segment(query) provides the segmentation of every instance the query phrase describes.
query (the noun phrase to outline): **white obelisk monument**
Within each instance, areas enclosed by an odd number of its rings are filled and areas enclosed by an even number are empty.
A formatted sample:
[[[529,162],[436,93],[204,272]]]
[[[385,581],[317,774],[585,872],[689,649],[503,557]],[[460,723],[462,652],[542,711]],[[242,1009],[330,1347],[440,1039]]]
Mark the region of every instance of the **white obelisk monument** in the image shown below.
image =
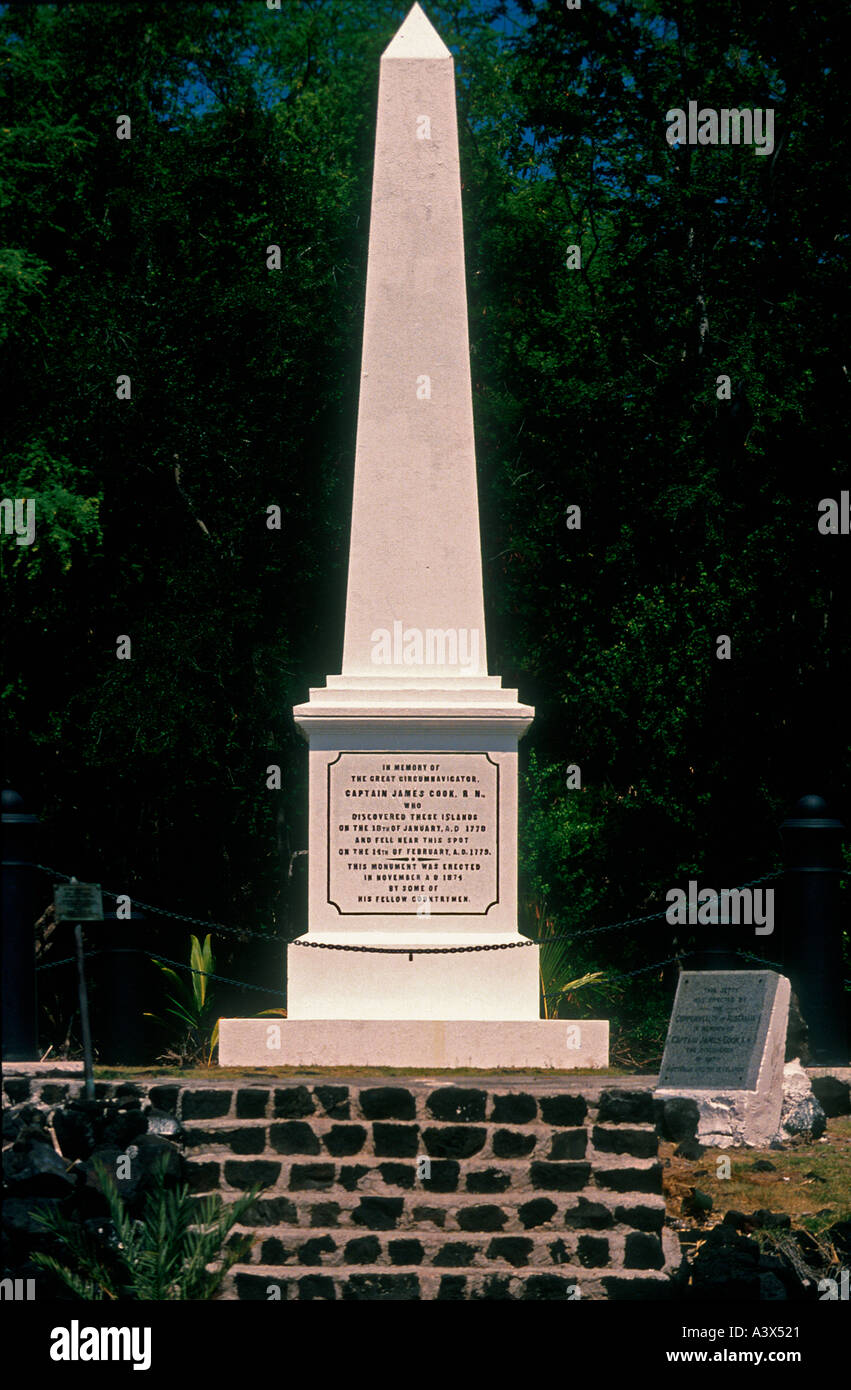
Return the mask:
[[[442,1067],[607,1066],[608,1024],[540,1020],[538,953],[517,930],[517,746],[534,713],[487,671],[453,58],[418,4],[414,6],[381,59],[342,674],[329,676],[293,714],[310,747],[309,912],[308,931],[288,947],[288,1018],[221,1021],[219,1059],[222,1065],[366,1065]]]

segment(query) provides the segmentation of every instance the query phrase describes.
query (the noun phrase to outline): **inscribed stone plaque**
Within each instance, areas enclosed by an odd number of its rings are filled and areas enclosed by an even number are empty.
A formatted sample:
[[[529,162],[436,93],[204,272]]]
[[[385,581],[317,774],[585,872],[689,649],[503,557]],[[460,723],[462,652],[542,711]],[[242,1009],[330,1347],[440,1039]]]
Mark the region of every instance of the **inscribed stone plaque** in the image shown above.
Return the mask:
[[[499,859],[499,767],[487,753],[427,752],[341,752],[328,767],[328,900],[343,916],[410,913],[424,917],[459,914],[484,916],[498,901]]]
[[[103,910],[101,888],[97,884],[71,883],[62,885],[54,885],[54,903],[56,922],[67,921],[77,922],[86,921],[103,920]]]
[[[753,1090],[756,1086],[779,976],[772,971],[709,971],[683,973],[678,986],[664,1052],[658,1087],[686,1089]]]

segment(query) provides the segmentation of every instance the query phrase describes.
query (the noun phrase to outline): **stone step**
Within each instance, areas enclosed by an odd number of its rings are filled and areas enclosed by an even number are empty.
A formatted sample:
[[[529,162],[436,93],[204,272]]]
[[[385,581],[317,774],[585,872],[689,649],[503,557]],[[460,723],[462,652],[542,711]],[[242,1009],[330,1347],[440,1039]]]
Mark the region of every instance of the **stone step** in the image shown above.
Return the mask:
[[[592,1166],[588,1160],[493,1160],[484,1156],[476,1162],[453,1159],[431,1159],[430,1175],[419,1177],[417,1164],[362,1155],[359,1162],[339,1163],[330,1158],[314,1161],[295,1155],[232,1156],[209,1150],[200,1150],[187,1159],[188,1179],[192,1191],[200,1194],[216,1190],[232,1196],[258,1182],[268,1191],[295,1193],[329,1191],[335,1187],[350,1191],[382,1193],[390,1191],[455,1192],[463,1180],[466,1191],[520,1197],[538,1193],[577,1192],[589,1188],[627,1193],[662,1193],[662,1167],[658,1159],[608,1154],[595,1154]]]
[[[532,1158],[554,1161],[606,1155],[652,1158],[658,1153],[658,1138],[652,1125],[581,1124],[557,1128],[535,1121],[519,1128],[490,1123],[474,1124],[400,1122],[340,1123],[329,1119],[273,1120],[218,1118],[184,1121],[184,1142],[188,1151],[229,1152],[246,1156],[268,1153],[309,1157],[352,1157],[366,1153],[389,1158],[411,1158],[419,1156],[465,1159],[488,1153],[499,1159]]]
[[[220,1296],[223,1300],[264,1301],[282,1300],[401,1301],[476,1301],[480,1300],[567,1301],[596,1301],[650,1298],[656,1300],[669,1296],[673,1288],[669,1271],[594,1271],[573,1266],[498,1270],[476,1269],[445,1270],[418,1266],[329,1267],[287,1266],[285,1272],[278,1266],[233,1265]]]
[[[469,1210],[477,1218],[467,1230],[447,1231],[424,1230],[390,1231],[280,1227],[269,1231],[237,1231],[253,1238],[251,1252],[242,1260],[243,1265],[325,1267],[405,1266],[450,1268],[469,1267],[542,1268],[569,1268],[575,1273],[601,1269],[658,1270],[680,1259],[680,1247],[676,1237],[665,1231],[666,1241],[657,1234],[638,1231],[623,1233],[618,1231],[506,1232],[503,1212],[493,1206]]]
[[[352,1232],[376,1230],[421,1231],[462,1231],[474,1229],[478,1220],[505,1218],[499,1229],[512,1232],[592,1232],[616,1229],[658,1232],[663,1228],[665,1212],[664,1198],[655,1194],[618,1194],[591,1190],[586,1194],[530,1194],[522,1201],[507,1201],[503,1194],[489,1200],[476,1193],[410,1193],[394,1196],[337,1191],[330,1194],[261,1196],[242,1218],[241,1228],[261,1233],[302,1232],[323,1228]]]
[[[596,1118],[593,1106],[583,1112],[573,1112],[569,1121],[566,1115],[558,1125],[531,1114],[526,1118],[496,1118],[492,1115],[472,1121],[442,1116],[407,1114],[389,1115],[385,1118],[357,1116],[341,1118],[334,1116],[311,1114],[294,1117],[281,1114],[244,1116],[227,1113],[207,1117],[195,1115],[181,1117],[180,1123],[188,1130],[196,1128],[249,1128],[258,1126],[307,1124],[317,1132],[358,1127],[369,1131],[374,1124],[393,1124],[417,1129],[453,1127],[494,1129],[499,1128],[519,1129],[523,1132],[544,1132],[548,1134],[566,1129],[599,1127],[612,1132],[633,1129],[654,1133],[656,1129],[655,1123],[644,1121],[601,1121]]]
[[[384,1078],[364,1075],[351,1079],[311,1076],[217,1079],[213,1072],[209,1078],[195,1083],[158,1077],[135,1077],[134,1082],[96,1081],[96,1096],[133,1104],[133,1097],[179,1118],[184,1125],[234,1116],[230,1123],[308,1119],[314,1122],[398,1122],[524,1125],[538,1121],[554,1128],[598,1122],[623,1125],[654,1123],[653,1092],[657,1077],[570,1075],[469,1076],[458,1083],[445,1078]],[[83,1080],[55,1079],[49,1064],[32,1063],[39,1076],[10,1075],[4,1082],[4,1097],[15,1103],[28,1099],[50,1106],[83,1094]]]

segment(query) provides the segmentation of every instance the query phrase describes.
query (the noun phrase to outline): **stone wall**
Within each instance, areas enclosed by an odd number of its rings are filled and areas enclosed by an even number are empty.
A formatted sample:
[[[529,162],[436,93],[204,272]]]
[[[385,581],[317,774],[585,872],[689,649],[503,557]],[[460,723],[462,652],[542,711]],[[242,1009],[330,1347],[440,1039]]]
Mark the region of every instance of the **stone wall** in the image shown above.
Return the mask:
[[[233,1267],[224,1296],[234,1299],[448,1300],[665,1298],[674,1294],[681,1257],[678,1239],[666,1228],[652,1091],[587,1078],[446,1083],[421,1080],[250,1079],[242,1081],[98,1083],[99,1113],[108,1115],[94,1139],[117,1152],[130,1142],[177,1143],[183,1155],[187,1180],[195,1194],[219,1192],[227,1202],[257,1181],[265,1187],[242,1227],[255,1238],[248,1262]],[[22,1125],[47,1124],[68,1165],[87,1165],[81,1081],[11,1078],[4,1083],[4,1144],[11,1146]]]

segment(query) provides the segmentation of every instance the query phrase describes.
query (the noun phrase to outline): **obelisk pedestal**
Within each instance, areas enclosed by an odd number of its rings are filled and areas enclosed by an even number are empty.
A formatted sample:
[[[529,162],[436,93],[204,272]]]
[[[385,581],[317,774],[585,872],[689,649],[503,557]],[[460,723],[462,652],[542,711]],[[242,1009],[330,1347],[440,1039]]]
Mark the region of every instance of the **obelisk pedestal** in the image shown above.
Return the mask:
[[[441,1067],[600,1067],[608,1064],[608,1023],[540,1020],[538,950],[517,931],[517,746],[534,713],[487,671],[453,59],[419,6],[415,5],[381,59],[344,648],[342,669],[293,713],[310,746],[309,916],[307,933],[288,947],[288,1017],[285,1021],[221,1020],[219,1058],[222,1065],[369,1065]]]

